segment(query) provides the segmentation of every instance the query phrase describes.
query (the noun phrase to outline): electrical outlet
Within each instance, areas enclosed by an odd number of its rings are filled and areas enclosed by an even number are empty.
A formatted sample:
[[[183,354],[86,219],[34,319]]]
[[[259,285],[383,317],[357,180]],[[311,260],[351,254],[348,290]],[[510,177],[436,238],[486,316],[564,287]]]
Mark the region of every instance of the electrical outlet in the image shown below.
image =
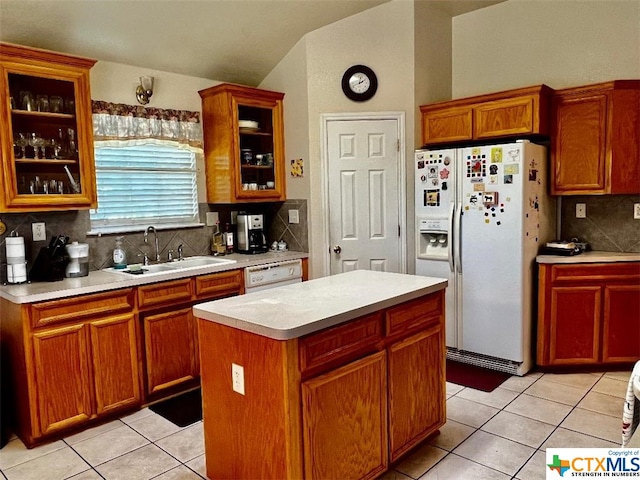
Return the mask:
[[[299,210],[295,209],[291,209],[293,210],[288,210],[289,223],[292,224],[298,224],[299,222]]]
[[[46,234],[45,223],[43,222],[39,222],[35,223],[32,223],[32,233],[33,241],[46,241]]]
[[[586,204],[582,203],[577,203],[576,206],[576,218],[586,218]]]
[[[640,219],[640,203],[635,203],[634,206],[634,219]]]
[[[232,363],[232,390],[242,395],[245,395],[244,378],[244,369],[242,366]]]

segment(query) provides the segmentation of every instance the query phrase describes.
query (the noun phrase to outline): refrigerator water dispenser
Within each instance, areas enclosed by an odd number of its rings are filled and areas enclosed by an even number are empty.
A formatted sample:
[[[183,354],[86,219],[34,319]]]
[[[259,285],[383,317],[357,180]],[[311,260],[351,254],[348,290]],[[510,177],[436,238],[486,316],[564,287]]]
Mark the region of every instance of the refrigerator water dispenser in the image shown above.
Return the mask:
[[[449,244],[448,219],[444,218],[418,218],[418,234],[417,249],[418,247],[417,257],[424,259],[433,259],[447,261],[449,257]]]

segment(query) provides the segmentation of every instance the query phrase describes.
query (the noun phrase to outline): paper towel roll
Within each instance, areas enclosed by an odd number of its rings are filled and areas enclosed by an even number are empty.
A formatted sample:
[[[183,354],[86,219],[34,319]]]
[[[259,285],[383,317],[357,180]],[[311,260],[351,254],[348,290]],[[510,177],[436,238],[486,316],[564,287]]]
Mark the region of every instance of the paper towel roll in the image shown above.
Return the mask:
[[[27,281],[27,273],[26,264],[24,261],[23,263],[11,264],[7,264],[7,283],[22,283]]]
[[[7,263],[10,264],[24,264],[25,260],[25,248],[24,237],[12,237],[10,236],[5,238]]]

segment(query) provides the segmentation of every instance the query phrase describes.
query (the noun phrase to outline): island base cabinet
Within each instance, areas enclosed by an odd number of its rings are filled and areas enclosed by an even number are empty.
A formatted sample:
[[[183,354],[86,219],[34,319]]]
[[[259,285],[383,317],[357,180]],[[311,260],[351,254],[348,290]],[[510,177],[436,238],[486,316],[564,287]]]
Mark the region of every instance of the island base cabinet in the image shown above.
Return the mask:
[[[279,341],[198,318],[198,332],[200,345],[206,470],[207,478],[212,480],[225,479],[302,479],[300,413],[300,375],[297,371],[297,340]],[[232,366],[242,367],[243,393],[233,391]]]
[[[433,433],[444,424],[446,416],[445,409],[446,395],[445,391],[444,372],[445,353],[444,334],[439,324],[390,346],[388,358],[389,408],[389,437],[390,461],[394,462],[403,454]]]
[[[388,465],[386,368],[386,352],[382,351],[369,356],[303,383],[302,387],[305,479],[366,479],[375,478],[386,470]]]

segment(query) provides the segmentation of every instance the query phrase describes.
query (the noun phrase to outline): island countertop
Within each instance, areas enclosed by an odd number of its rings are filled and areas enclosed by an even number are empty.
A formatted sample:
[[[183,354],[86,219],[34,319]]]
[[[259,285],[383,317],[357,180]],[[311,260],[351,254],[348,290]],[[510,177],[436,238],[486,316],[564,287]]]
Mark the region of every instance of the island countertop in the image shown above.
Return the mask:
[[[440,278],[364,270],[355,271],[324,277],[305,282],[199,304],[193,307],[194,316],[278,340],[286,340],[299,337],[386,308],[444,289],[447,285],[447,280]]]

